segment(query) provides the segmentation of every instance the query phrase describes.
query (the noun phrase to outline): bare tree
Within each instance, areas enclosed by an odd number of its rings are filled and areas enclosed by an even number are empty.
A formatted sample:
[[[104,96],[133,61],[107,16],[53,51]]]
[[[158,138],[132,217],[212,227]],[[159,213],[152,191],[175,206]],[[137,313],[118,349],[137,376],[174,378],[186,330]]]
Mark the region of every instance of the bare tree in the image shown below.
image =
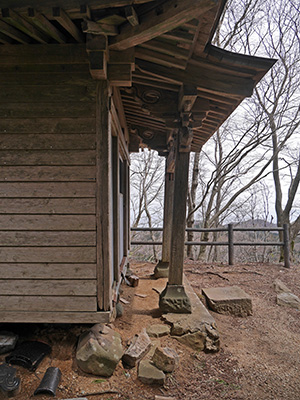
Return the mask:
[[[162,206],[164,175],[164,159],[155,152],[146,149],[138,154],[131,154],[131,194],[130,198],[131,204],[132,217],[131,227],[145,226],[150,227],[161,225],[163,205]],[[153,246],[153,259],[157,261],[157,250],[155,246]],[[155,241],[155,237],[153,232],[150,232],[150,237],[152,241]],[[134,234],[133,238],[138,234]]]
[[[215,135],[202,150],[201,157],[205,159],[205,166],[210,165],[209,177],[204,177],[200,167],[201,197],[194,209],[189,210],[189,214],[201,211],[200,218],[204,227],[212,227],[234,214],[235,208],[243,206],[241,198],[251,199],[250,187],[260,181],[265,180],[272,174],[275,188],[275,206],[278,226],[289,222],[291,239],[294,240],[300,229],[300,217],[294,207],[300,179],[300,149],[299,145],[300,103],[300,95],[298,82],[300,70],[299,49],[299,12],[295,1],[281,0],[275,1],[232,0],[228,2],[227,11],[222,17],[223,25],[217,31],[215,40],[220,45],[230,50],[261,56],[266,56],[279,59],[277,64],[256,89],[253,97],[244,102],[242,106]],[[202,240],[208,240],[208,235],[203,234]]]

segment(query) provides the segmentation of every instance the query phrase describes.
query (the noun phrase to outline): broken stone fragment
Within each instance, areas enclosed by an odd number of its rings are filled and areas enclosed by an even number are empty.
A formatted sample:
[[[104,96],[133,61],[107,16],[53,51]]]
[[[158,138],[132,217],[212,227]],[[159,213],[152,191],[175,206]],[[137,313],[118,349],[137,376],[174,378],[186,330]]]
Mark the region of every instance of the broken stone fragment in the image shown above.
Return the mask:
[[[281,280],[277,279],[276,279],[273,285],[276,292],[276,293],[280,294],[278,293],[291,293],[291,291]]]
[[[178,354],[172,349],[167,347],[161,348],[162,347],[157,347],[154,354],[152,358],[152,360],[155,366],[159,369],[165,372],[173,372],[177,363],[178,363],[179,359]]]
[[[108,377],[112,375],[123,354],[123,348],[121,342],[121,338],[119,334],[109,327],[102,324],[95,324],[89,331],[85,332],[80,336],[76,352],[76,358],[78,366],[85,372],[96,375]]]
[[[291,293],[286,293],[282,292],[277,295],[277,304],[281,306],[286,306],[300,310],[300,299],[295,295]]]
[[[134,336],[130,343],[129,347],[124,354],[122,360],[124,363],[131,367],[134,367],[139,360],[142,359],[145,354],[150,350],[151,346],[151,341],[145,329],[143,329],[140,333]]]
[[[149,337],[153,337],[156,338],[164,336],[169,334],[170,332],[170,326],[169,326],[165,324],[156,324],[148,326],[146,330]]]
[[[206,344],[207,336],[205,332],[199,330],[195,332],[191,333],[187,333],[181,336],[177,336],[175,337],[179,342],[188,346],[194,350],[198,351],[202,351],[206,349]]]
[[[148,360],[143,360],[139,363],[138,372],[138,377],[143,383],[155,385],[163,385],[165,381],[165,375],[162,371],[157,368]]]
[[[0,334],[0,354],[3,354],[8,352],[14,350],[15,347],[18,340],[18,335],[14,334],[15,333],[5,331],[1,331]]]
[[[155,398],[155,400],[176,400],[175,397],[162,396],[156,395]]]
[[[208,306],[214,311],[221,314],[238,316],[241,317],[245,317],[252,314],[252,301],[250,296],[240,288],[237,286],[229,286],[227,287],[220,287],[204,289],[202,291],[205,296],[207,300]]]
[[[127,275],[126,273],[126,278],[129,283],[132,287],[134,287],[138,286],[139,281],[139,277],[137,275],[133,274]]]

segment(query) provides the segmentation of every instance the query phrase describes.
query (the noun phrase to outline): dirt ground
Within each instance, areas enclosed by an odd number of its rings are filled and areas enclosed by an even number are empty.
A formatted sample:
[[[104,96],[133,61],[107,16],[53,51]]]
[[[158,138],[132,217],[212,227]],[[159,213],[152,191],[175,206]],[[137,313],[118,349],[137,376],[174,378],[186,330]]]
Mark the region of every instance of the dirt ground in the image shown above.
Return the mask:
[[[56,394],[56,399],[69,399],[86,396],[90,399],[109,400],[119,399],[134,400],[154,400],[155,395],[173,396],[177,400],[224,399],[237,400],[242,399],[265,400],[300,399],[300,311],[276,305],[276,294],[272,284],[278,277],[300,298],[300,266],[293,266],[289,271],[279,265],[259,264],[237,265],[233,267],[222,265],[202,264],[190,261],[185,264],[185,273],[197,294],[201,295],[201,288],[217,286],[238,285],[252,297],[253,307],[253,315],[246,318],[235,317],[211,313],[215,319],[220,334],[221,348],[218,353],[206,353],[194,351],[186,347],[170,336],[160,338],[160,344],[175,349],[181,358],[175,372],[168,374],[164,387],[152,387],[142,384],[137,378],[137,368],[125,369],[121,362],[110,379],[88,375],[79,370],[74,359],[76,343],[79,334],[90,326],[84,325],[0,325],[1,330],[12,330],[18,333],[23,341],[36,339],[44,341],[52,346],[52,354],[44,359],[34,374],[21,367],[17,367],[17,376],[21,377],[22,385],[21,392],[14,398],[18,400],[26,400],[32,397],[44,373],[49,366],[60,367],[62,374],[62,379]],[[124,286],[122,296],[130,304],[123,304],[124,314],[113,323],[114,327],[121,335],[125,346],[127,341],[143,327],[161,322],[158,307],[158,294],[153,288],[160,289],[165,286],[165,280],[150,280],[154,265],[147,263],[140,263],[130,267],[140,276],[140,285],[135,288]],[[39,395],[36,399],[47,400],[49,396]],[[102,394],[91,395],[91,393],[107,392]],[[0,356],[0,362],[4,361],[4,356]],[[147,297],[138,297],[139,293]]]

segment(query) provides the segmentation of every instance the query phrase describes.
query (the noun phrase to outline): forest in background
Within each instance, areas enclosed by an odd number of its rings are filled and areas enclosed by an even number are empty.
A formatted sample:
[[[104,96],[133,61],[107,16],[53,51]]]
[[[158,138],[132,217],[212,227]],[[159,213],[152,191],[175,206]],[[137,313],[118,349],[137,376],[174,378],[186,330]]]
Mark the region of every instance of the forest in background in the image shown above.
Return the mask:
[[[294,260],[299,261],[300,205],[299,187],[300,177],[300,89],[299,81],[300,71],[300,13],[298,1],[293,0],[229,0],[225,9],[212,44],[230,51],[261,57],[277,59],[276,64],[257,86],[251,98],[247,98],[203,147],[200,152],[192,154],[190,166],[190,182],[187,203],[187,227],[215,228],[231,223],[235,225],[245,224],[249,226],[281,226],[288,224]],[[132,156],[131,175],[131,223],[133,227],[142,226],[162,226],[163,216],[164,176],[165,160],[152,151],[145,150]],[[278,261],[282,255],[277,248],[258,248],[240,247],[238,253],[241,258],[240,262]],[[188,258],[210,261],[224,260],[224,250],[221,246],[207,247],[186,246]],[[131,252],[133,256],[150,260],[159,259],[159,247],[145,246],[141,248],[134,246]],[[188,232],[187,241],[225,240],[218,232],[197,234]],[[266,240],[273,241],[275,233],[262,233]],[[256,241],[258,233],[251,232],[246,239]],[[157,233],[147,234],[150,240],[157,240]],[[134,233],[135,238],[142,234]]]

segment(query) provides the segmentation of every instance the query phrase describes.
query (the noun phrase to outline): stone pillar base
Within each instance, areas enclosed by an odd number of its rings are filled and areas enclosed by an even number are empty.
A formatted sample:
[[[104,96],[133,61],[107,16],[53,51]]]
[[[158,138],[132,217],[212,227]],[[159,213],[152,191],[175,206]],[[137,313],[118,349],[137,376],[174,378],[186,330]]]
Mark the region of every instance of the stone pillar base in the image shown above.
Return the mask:
[[[159,306],[160,310],[164,313],[191,313],[191,303],[189,297],[187,296],[183,285],[171,285],[167,284],[166,288],[161,292],[159,300]]]
[[[156,266],[155,267],[153,275],[155,276],[153,277],[157,279],[160,278],[168,278],[169,274],[169,262],[160,260]]]

